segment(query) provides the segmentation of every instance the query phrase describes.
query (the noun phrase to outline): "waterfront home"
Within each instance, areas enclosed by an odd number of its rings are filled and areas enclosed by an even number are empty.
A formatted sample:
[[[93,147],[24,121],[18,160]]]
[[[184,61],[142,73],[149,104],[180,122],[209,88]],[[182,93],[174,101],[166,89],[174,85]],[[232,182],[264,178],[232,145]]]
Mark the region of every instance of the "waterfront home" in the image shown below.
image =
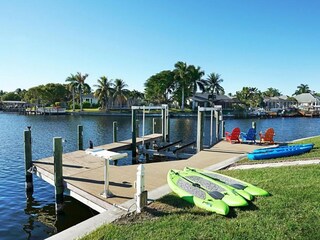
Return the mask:
[[[297,103],[297,102],[294,98],[283,95],[281,96],[269,97],[265,97],[263,100],[263,101],[265,105],[265,110],[273,112],[276,112],[281,111],[285,109],[288,109],[296,105]]]
[[[214,95],[207,93],[196,93],[194,97],[191,98],[191,100],[196,102],[196,106],[206,107],[207,106],[211,106],[211,102],[212,103],[215,105],[221,105],[222,107],[222,109],[233,109],[233,104],[240,103],[238,99],[234,97],[232,97],[225,95],[218,95],[214,94]]]
[[[98,104],[98,98],[96,98],[91,92],[90,94],[84,95],[82,98],[82,103],[88,102],[89,104],[90,102],[90,106]]]
[[[314,109],[319,110],[320,108],[320,97],[317,96],[310,93],[301,93],[303,94],[294,95],[294,97],[297,101],[298,105],[298,108],[303,109]]]
[[[304,116],[316,116],[320,115],[320,97],[317,96],[310,93],[301,93],[303,94],[294,95],[294,98],[297,99],[298,104],[297,105],[298,108],[300,113]]]

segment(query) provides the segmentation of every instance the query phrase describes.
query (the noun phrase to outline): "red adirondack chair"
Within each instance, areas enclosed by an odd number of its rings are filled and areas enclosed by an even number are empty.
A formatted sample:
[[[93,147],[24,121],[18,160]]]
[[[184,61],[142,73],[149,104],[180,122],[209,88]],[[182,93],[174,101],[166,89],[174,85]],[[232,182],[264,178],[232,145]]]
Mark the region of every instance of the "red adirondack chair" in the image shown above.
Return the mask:
[[[274,144],[274,140],[273,137],[275,136],[274,129],[272,128],[268,128],[264,134],[261,132],[259,133],[260,139],[260,143],[265,143]]]
[[[226,132],[226,140],[230,142],[231,143],[240,143],[240,138],[239,140],[240,132],[241,134],[240,128],[236,127],[238,128],[234,128],[230,134],[230,132]]]

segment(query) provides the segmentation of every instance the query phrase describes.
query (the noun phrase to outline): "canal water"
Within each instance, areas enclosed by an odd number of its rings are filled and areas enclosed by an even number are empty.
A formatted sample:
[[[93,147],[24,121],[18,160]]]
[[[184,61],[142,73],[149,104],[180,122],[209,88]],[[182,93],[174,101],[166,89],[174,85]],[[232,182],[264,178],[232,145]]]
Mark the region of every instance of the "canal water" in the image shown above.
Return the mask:
[[[118,140],[130,139],[131,135],[131,117],[95,116],[73,116],[69,115],[59,116],[27,116],[0,112],[0,239],[12,240],[21,239],[43,239],[74,225],[97,214],[94,210],[69,197],[65,198],[65,214],[55,216],[54,193],[55,188],[34,176],[34,194],[32,200],[27,201],[25,197],[25,191],[23,130],[27,130],[27,126],[31,126],[32,136],[32,152],[34,160],[53,155],[52,142],[54,137],[62,137],[64,152],[70,152],[77,149],[77,125],[84,125],[84,148],[88,147],[90,139],[96,146],[112,142],[112,121],[118,121]],[[311,136],[320,135],[320,118],[275,118],[273,119],[255,119],[258,131],[263,131],[272,126],[276,131],[275,141],[288,141]],[[170,119],[170,133],[171,141],[182,140],[187,143],[196,139],[197,117]],[[252,119],[244,119],[242,120],[226,120],[226,130],[231,131],[234,127],[238,127],[245,132],[251,127]],[[205,125],[205,145],[210,143],[210,118],[206,118]],[[152,118],[146,118],[145,129],[145,134],[150,134],[152,130]],[[160,118],[156,126],[156,131],[161,132]],[[140,124],[140,137],[142,133],[142,124]]]

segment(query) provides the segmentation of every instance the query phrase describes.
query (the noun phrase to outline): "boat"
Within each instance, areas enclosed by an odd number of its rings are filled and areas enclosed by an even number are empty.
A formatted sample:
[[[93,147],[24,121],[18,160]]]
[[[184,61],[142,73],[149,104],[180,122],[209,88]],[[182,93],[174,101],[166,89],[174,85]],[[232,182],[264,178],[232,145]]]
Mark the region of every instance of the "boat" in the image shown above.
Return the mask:
[[[230,186],[237,190],[237,194],[238,193],[243,196],[241,193],[246,192],[252,195],[253,196],[268,196],[269,194],[267,191],[261,188],[254,185],[238,179],[222,174],[219,173],[206,170],[188,167],[185,167],[191,170],[196,171],[199,173],[215,180],[217,180]]]
[[[248,203],[242,196],[238,194],[231,188],[227,185],[219,181],[217,181],[206,176],[200,174],[195,171],[189,170],[190,169],[186,169],[183,171],[178,171],[179,175],[187,180],[191,182],[195,185],[199,185],[202,189],[206,190],[209,194],[211,193],[215,193],[221,197],[221,200],[225,202],[228,206],[233,207],[237,207],[248,206]]]
[[[248,154],[247,155],[248,159],[253,160],[259,160],[275,158],[285,157],[297,155],[309,152],[313,147],[313,144],[300,144],[298,145],[282,146],[271,148],[262,149],[256,150]]]
[[[237,193],[237,194],[241,196],[245,199],[250,201],[254,199],[254,196],[247,192],[242,189],[238,189],[234,187],[209,176],[204,173],[203,170],[193,168],[189,167],[185,167],[184,170],[186,172],[192,172],[194,175],[199,176],[200,176],[206,179],[206,181],[210,181],[214,183],[215,185],[219,185],[222,186],[222,187]],[[229,203],[226,203],[230,206],[232,206],[228,204]]]
[[[174,192],[180,197],[185,200],[193,204],[200,208],[223,215],[227,215],[229,212],[229,206],[225,202],[221,200],[221,194],[214,193],[210,194],[200,186],[189,181],[180,175],[178,171],[171,169],[167,175],[167,181],[169,186],[172,190]]]
[[[313,149],[314,145],[313,143],[308,143],[306,144],[299,144],[287,145],[283,145],[274,147],[262,148],[256,149],[252,151],[254,153],[270,151],[273,151],[275,149],[285,148],[289,148],[306,147],[312,147]]]

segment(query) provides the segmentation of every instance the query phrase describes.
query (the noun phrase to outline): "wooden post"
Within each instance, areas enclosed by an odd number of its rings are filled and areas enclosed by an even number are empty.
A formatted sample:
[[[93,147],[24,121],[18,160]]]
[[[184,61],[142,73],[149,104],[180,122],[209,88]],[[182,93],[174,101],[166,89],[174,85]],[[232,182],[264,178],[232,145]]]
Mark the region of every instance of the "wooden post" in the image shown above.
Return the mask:
[[[115,120],[113,123],[113,142],[117,142],[117,129],[118,131],[117,123]]]
[[[139,121],[137,118],[136,122],[136,126],[135,124],[136,130],[136,137],[139,137]]]
[[[166,119],[167,117],[166,121],[167,127],[167,132],[166,141],[169,142],[170,142],[170,121],[168,113],[167,112]]]
[[[223,121],[221,122],[222,126],[222,138],[225,138],[225,121]]]
[[[166,140],[166,116],[165,118],[166,113],[166,109],[162,108],[161,112],[162,110],[162,141],[165,142]]]
[[[216,144],[219,140],[219,111],[215,110],[214,112],[215,118],[215,138],[216,142],[215,142]]]
[[[137,173],[136,190],[136,199],[137,209],[137,213],[141,213],[141,211],[147,204],[147,191],[145,191],[145,169],[143,165],[141,164],[140,164],[137,169]]]
[[[29,169],[32,168],[32,152],[31,135],[31,131],[29,126],[29,130],[25,130],[24,133],[24,147],[25,167],[25,185],[26,195],[27,199],[28,199],[32,198],[33,192],[33,176],[31,172],[29,172]]]
[[[78,150],[83,150],[83,127],[82,125],[78,125]]]
[[[132,109],[132,147],[131,145],[132,149],[132,164],[133,162],[133,161],[136,157],[136,110]]]
[[[54,164],[54,174],[55,194],[55,200],[56,198],[55,208],[57,213],[61,213],[63,210],[63,193],[64,189],[63,182],[63,177],[62,158],[62,154],[63,150],[62,143],[62,138],[60,137],[53,138]]]
[[[203,133],[204,117],[204,112],[198,110],[197,128],[197,152],[200,152],[203,148]]]

